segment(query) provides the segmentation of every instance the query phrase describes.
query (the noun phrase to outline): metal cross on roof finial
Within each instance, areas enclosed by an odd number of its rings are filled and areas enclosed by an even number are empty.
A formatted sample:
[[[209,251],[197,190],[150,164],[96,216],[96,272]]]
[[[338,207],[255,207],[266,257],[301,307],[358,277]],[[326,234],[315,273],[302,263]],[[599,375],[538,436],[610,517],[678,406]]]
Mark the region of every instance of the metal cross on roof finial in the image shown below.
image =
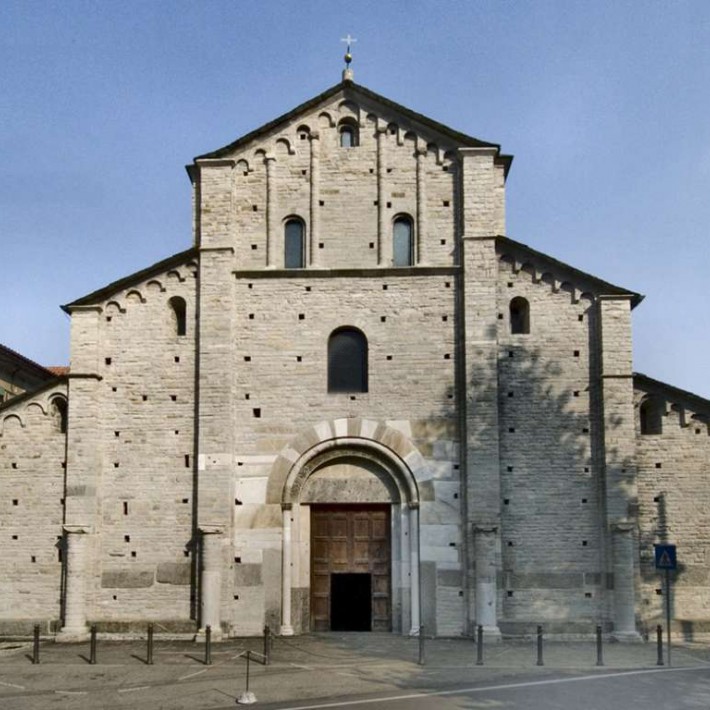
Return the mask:
[[[354,38],[348,33],[347,37],[341,38],[341,42],[347,43],[347,49],[344,58],[346,66],[343,72],[343,80],[348,80],[352,81],[353,77],[353,73],[350,67],[351,62],[352,62],[351,45],[358,40]]]

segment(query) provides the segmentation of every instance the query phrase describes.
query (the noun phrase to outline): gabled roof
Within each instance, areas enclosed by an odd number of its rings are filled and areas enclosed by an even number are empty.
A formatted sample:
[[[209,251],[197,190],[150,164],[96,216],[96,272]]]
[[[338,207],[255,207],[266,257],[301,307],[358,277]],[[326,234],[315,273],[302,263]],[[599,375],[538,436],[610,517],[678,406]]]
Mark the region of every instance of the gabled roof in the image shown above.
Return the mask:
[[[121,290],[162,272],[169,268],[180,264],[191,258],[197,257],[198,249],[194,247],[173,255],[146,268],[115,281],[70,303],[60,306],[66,313],[70,313],[72,307],[91,305],[102,301]]]
[[[587,287],[592,292],[599,295],[609,295],[628,296],[631,300],[631,307],[635,308],[645,297],[641,294],[612,284],[587,273],[532,248],[527,245],[501,235],[496,238],[499,245],[503,248],[507,247],[509,251],[525,254],[539,263],[543,263],[555,273],[569,275],[570,279]]]
[[[31,371],[35,374],[46,379],[53,379],[56,375],[45,367],[4,345],[0,344],[0,357],[3,356],[10,360],[14,360],[20,365]]]
[[[239,148],[277,128],[281,125],[289,122],[300,114],[307,112],[342,92],[349,98],[361,97],[378,104],[406,117],[413,122],[444,135],[457,144],[469,147],[484,147],[495,148],[498,152],[498,160],[504,165],[506,177],[514,156],[500,154],[500,145],[483,141],[450,128],[391,100],[363,86],[345,79],[317,96],[301,104],[290,111],[223,147],[196,157],[194,161],[223,158]],[[191,166],[187,166],[188,173],[191,174]]]
[[[10,409],[21,403],[25,402],[42,393],[52,388],[66,383],[69,376],[53,377],[49,380],[32,389],[28,390],[5,401],[0,404],[0,412]]]
[[[666,395],[669,399],[687,404],[690,407],[695,411],[710,414],[710,400],[695,394],[655,379],[641,373],[633,373],[633,378],[634,386],[642,390],[652,393],[658,393]]]

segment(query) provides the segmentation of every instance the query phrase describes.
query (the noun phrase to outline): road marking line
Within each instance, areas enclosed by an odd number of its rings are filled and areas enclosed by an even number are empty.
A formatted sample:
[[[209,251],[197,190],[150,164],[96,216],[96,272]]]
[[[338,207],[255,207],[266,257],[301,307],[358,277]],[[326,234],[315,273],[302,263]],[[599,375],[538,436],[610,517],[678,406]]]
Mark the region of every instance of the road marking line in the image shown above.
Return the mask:
[[[24,690],[25,686],[10,683],[0,682],[0,685]]]
[[[210,669],[208,668],[204,668],[200,670],[193,673],[182,676],[178,678],[178,680],[182,680],[199,675],[206,672]]]
[[[152,686],[140,686],[138,687],[134,687],[118,689],[117,693],[126,693],[148,689]]]
[[[690,668],[660,668],[626,671],[585,676],[577,676],[570,678],[551,679],[480,687],[462,688],[454,690],[436,691],[425,693],[414,693],[405,695],[381,697],[357,700],[317,704],[313,705],[303,705],[280,708],[280,710],[318,710],[322,708],[331,708],[379,703],[463,694],[467,694],[529,687],[576,682],[581,681],[603,679],[655,673],[665,673],[687,671],[708,670],[704,667]]]

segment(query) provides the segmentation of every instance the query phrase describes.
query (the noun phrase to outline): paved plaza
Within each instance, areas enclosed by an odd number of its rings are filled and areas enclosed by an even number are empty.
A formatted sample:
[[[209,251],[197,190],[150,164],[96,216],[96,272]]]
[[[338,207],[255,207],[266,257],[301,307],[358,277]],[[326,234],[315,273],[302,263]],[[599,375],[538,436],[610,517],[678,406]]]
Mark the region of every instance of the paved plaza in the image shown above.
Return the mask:
[[[545,641],[543,666],[538,666],[535,639],[485,645],[484,666],[476,665],[476,645],[471,639],[438,639],[425,641],[425,664],[420,666],[418,640],[389,634],[328,634],[274,639],[270,665],[250,662],[250,688],[260,705],[295,707],[375,706],[498,708],[536,707],[547,708],[613,708],[605,693],[623,698],[624,692],[650,694],[649,701],[664,691],[672,697],[655,706],[661,708],[710,708],[710,644],[687,643],[673,647],[673,668],[657,666],[656,646],[652,643],[626,644],[604,643],[602,667],[598,666],[594,641],[571,642]],[[31,664],[31,641],[7,641],[0,644],[0,706],[2,710],[115,708],[185,710],[233,707],[246,688],[246,651],[262,652],[262,640],[255,638],[228,641],[212,645],[212,665],[205,665],[205,647],[186,640],[166,639],[156,635],[153,665],[146,665],[146,640],[121,641],[98,638],[96,664],[91,666],[89,644],[63,645],[42,641],[40,665]],[[620,689],[609,690],[612,680]],[[507,697],[492,701],[493,694]]]

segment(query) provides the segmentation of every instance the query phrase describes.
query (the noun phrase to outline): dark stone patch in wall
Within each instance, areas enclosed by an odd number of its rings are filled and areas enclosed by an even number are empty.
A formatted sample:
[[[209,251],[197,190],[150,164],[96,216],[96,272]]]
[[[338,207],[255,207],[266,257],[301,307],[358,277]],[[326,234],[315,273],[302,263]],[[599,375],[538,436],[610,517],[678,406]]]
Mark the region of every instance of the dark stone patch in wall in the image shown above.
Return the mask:
[[[513,573],[510,578],[511,586],[516,589],[581,589],[584,585],[584,578],[582,573],[564,573],[547,572],[543,573]]]
[[[461,587],[463,584],[462,572],[459,570],[447,570],[438,570],[437,575],[437,585],[443,587]]]
[[[420,501],[435,501],[435,493],[433,481],[429,480],[418,483],[420,497]]]
[[[95,487],[91,486],[81,485],[76,485],[72,486],[67,486],[66,497],[86,497],[95,495]]]
[[[121,569],[106,571],[102,572],[101,583],[102,588],[143,588],[152,586],[154,582],[154,572],[153,568],[147,569],[131,569]]]
[[[239,564],[234,569],[234,585],[237,587],[247,587],[260,586],[262,583],[262,564]]]
[[[437,571],[435,562],[421,562],[420,567],[421,603],[421,622],[425,627],[427,636],[436,634],[436,593]]]
[[[189,585],[191,578],[191,567],[190,563],[179,563],[168,562],[157,565],[157,582],[161,583],[177,585]]]

